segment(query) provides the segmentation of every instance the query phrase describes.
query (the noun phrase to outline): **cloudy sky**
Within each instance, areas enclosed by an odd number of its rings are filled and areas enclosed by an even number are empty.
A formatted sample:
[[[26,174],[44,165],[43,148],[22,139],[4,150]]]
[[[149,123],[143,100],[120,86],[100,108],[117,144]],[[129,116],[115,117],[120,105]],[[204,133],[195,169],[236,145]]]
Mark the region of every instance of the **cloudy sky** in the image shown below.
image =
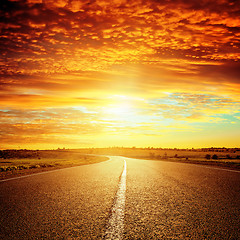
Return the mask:
[[[0,148],[26,148],[39,149],[63,147],[69,148],[114,146],[159,147],[240,147],[240,0],[232,0],[75,0],[1,0],[0,13],[0,59]]]

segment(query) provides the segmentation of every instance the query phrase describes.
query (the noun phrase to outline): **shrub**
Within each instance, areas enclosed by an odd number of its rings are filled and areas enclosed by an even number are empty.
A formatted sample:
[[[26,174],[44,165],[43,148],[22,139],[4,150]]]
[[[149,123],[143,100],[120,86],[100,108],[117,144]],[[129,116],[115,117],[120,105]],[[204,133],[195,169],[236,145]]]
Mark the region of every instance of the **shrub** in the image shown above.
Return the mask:
[[[40,168],[40,165],[31,165],[29,168],[31,169],[36,168]]]
[[[16,168],[19,170],[28,169],[28,167],[23,165],[20,165]]]
[[[212,157],[212,159],[218,159],[218,157],[215,153]]]
[[[211,157],[211,155],[210,154],[206,154],[205,158],[208,159],[212,158]]]
[[[17,170],[17,167],[15,166],[10,166],[6,168],[6,171],[10,171]]]

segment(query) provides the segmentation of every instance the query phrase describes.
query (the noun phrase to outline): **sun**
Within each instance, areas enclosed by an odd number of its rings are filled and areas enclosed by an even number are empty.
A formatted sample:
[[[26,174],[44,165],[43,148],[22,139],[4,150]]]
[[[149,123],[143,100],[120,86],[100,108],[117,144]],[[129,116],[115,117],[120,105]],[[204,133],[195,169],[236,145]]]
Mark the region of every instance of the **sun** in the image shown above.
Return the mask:
[[[112,95],[106,99],[105,105],[101,107],[101,118],[104,123],[105,124],[109,124],[109,126],[112,126],[124,128],[135,127],[143,121],[147,121],[143,115],[139,109],[139,108],[145,104],[145,100],[142,98],[137,97],[128,95],[129,96],[123,95]]]
[[[108,105],[104,107],[103,108],[103,112],[108,115],[111,115],[117,117],[123,117],[128,115],[132,113],[133,109],[133,105],[131,99],[128,97],[120,95],[115,95],[108,100],[110,100]]]

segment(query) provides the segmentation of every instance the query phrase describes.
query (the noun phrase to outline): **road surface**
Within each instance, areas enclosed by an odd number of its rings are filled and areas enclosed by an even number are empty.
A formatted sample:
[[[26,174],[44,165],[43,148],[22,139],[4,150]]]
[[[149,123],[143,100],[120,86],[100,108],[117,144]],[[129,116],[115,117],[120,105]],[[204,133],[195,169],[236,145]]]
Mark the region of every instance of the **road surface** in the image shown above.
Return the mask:
[[[143,160],[139,160],[120,157],[111,157],[111,160],[101,163],[76,167],[38,174],[22,178],[17,178],[4,181],[0,181],[0,239],[144,239],[240,239],[239,225],[240,219],[240,172],[213,167],[208,167],[190,164]]]

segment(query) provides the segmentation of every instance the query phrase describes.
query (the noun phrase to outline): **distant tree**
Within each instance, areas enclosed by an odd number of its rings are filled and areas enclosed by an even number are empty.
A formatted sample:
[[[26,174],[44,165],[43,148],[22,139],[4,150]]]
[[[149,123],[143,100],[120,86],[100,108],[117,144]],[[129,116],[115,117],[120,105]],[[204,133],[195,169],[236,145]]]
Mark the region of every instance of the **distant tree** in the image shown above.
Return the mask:
[[[226,156],[227,159],[232,159],[232,158],[228,153]]]
[[[212,159],[216,159],[214,160],[218,159],[218,157],[215,153],[212,157]]]
[[[210,159],[211,157],[211,155],[210,154],[206,154],[205,157],[206,159]]]

